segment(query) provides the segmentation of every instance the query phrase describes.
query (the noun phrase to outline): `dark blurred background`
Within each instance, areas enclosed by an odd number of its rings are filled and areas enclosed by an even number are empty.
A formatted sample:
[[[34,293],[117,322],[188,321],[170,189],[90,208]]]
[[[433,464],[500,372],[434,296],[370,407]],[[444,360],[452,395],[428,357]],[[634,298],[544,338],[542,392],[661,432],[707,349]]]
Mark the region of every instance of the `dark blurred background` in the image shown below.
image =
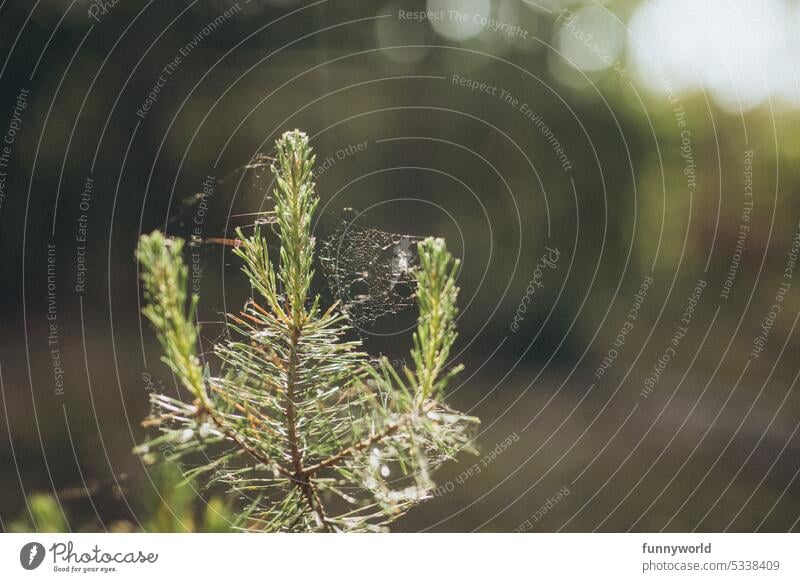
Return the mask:
[[[797,531],[800,512],[800,397],[794,387],[800,367],[797,356],[800,120],[800,8],[795,0],[725,1],[391,0],[114,2],[0,1],[0,318],[0,517],[3,529],[220,530],[233,503],[223,492],[179,487],[171,468],[145,466],[130,450],[143,439],[149,391],[177,389],[142,318],[134,250],[139,234],[160,228],[178,236],[227,237],[270,208],[267,157],[277,136],[292,128],[306,130],[318,155],[318,241],[331,240],[342,221],[399,235],[443,235],[462,259],[458,359],[467,366],[449,397],[452,405],[482,418],[478,457],[464,456],[437,474],[437,496],[396,523],[394,531],[723,531]],[[221,312],[237,310],[249,290],[228,247],[203,242],[195,249],[205,348],[220,334]],[[368,350],[402,361],[410,343],[414,309],[402,309],[361,327]],[[318,265],[318,289],[332,294]]]

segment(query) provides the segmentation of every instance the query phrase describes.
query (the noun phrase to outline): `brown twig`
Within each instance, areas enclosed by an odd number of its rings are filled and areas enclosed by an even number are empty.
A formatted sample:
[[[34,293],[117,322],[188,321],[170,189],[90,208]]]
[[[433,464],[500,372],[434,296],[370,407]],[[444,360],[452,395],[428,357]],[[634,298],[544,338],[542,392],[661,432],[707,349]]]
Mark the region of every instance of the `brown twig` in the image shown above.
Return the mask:
[[[287,427],[287,434],[294,471],[293,483],[300,488],[308,503],[311,510],[316,513],[323,526],[327,531],[331,531],[323,507],[309,476],[303,466],[303,456],[298,443],[296,418],[295,393],[297,382],[298,354],[298,347],[301,331],[299,325],[292,325],[290,333],[289,359],[288,363],[286,387],[285,412]]]
[[[225,436],[235,442],[241,448],[256,460],[270,467],[275,467],[278,473],[289,479],[294,480],[292,473],[276,461],[265,455],[251,445],[236,432],[226,427],[223,419],[217,413],[207,408],[201,410],[210,417],[223,434]]]
[[[347,457],[367,448],[372,445],[377,443],[397,432],[401,428],[410,422],[415,413],[404,414],[400,421],[390,424],[382,431],[371,436],[343,450],[320,462],[305,468],[305,473],[311,475],[324,468],[332,466]],[[431,410],[436,406],[433,401],[422,407],[419,412],[425,413]]]

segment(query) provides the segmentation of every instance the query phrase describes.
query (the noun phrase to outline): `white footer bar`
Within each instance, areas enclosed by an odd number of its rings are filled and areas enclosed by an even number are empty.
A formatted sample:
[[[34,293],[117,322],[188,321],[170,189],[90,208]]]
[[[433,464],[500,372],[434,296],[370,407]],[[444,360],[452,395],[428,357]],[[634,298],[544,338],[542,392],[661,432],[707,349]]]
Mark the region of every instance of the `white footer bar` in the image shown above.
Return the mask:
[[[190,534],[0,534],[0,580],[141,580],[152,577],[156,580],[218,581],[253,580],[319,580],[327,582],[373,580],[509,580],[670,580],[769,581],[800,580],[800,537],[792,534],[390,534],[386,535]]]

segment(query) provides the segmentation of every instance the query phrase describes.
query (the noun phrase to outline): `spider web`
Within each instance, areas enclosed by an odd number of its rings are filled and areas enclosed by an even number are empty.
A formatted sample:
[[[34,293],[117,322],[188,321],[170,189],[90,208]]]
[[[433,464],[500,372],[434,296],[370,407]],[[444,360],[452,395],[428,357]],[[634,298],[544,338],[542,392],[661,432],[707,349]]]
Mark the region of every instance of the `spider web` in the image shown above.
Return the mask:
[[[416,245],[422,238],[409,235],[390,233],[375,229],[359,227],[350,223],[342,223],[330,237],[322,241],[320,257],[326,279],[334,297],[355,326],[360,327],[371,325],[381,318],[401,311],[414,303],[415,281],[410,270],[416,263]]]

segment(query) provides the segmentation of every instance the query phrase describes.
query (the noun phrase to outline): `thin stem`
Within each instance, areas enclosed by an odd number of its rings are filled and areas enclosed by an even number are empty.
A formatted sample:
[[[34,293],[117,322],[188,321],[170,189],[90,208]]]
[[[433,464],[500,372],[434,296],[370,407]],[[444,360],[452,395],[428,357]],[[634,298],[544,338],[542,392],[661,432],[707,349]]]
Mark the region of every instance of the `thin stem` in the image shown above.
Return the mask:
[[[297,385],[298,351],[298,345],[302,330],[297,326],[291,324],[289,353],[285,405],[285,412],[287,427],[287,432],[292,462],[294,470],[293,483],[300,489],[307,501],[312,512],[316,513],[322,525],[327,531],[331,530],[321,502],[307,472],[303,466],[303,455],[298,444],[296,410],[294,399]]]
[[[301,490],[307,501],[312,512],[315,512],[323,527],[326,531],[331,532],[331,528],[316,490],[311,481],[310,476],[303,474],[296,482],[296,484]]]
[[[212,410],[206,408],[204,411],[213,421],[225,436],[230,439],[256,460],[270,467],[275,467],[279,474],[293,481],[294,477],[291,473],[276,461],[265,455],[251,445],[237,433],[226,427],[223,419],[216,413]]]
[[[290,334],[289,359],[287,373],[287,382],[285,394],[285,412],[287,428],[287,432],[292,462],[296,475],[302,475],[302,458],[297,439],[296,414],[296,409],[294,400],[295,394],[297,366],[298,364],[297,345],[299,340],[300,332],[296,327],[292,326]]]
[[[409,423],[417,412],[416,411],[411,413],[407,413],[397,422],[389,424],[384,430],[369,437],[331,456],[324,460],[304,469],[305,473],[309,475],[313,474],[322,469],[335,465],[344,459],[373,445],[378,443],[397,432],[401,428]],[[435,407],[435,402],[431,402],[421,408],[419,412],[426,413]]]

